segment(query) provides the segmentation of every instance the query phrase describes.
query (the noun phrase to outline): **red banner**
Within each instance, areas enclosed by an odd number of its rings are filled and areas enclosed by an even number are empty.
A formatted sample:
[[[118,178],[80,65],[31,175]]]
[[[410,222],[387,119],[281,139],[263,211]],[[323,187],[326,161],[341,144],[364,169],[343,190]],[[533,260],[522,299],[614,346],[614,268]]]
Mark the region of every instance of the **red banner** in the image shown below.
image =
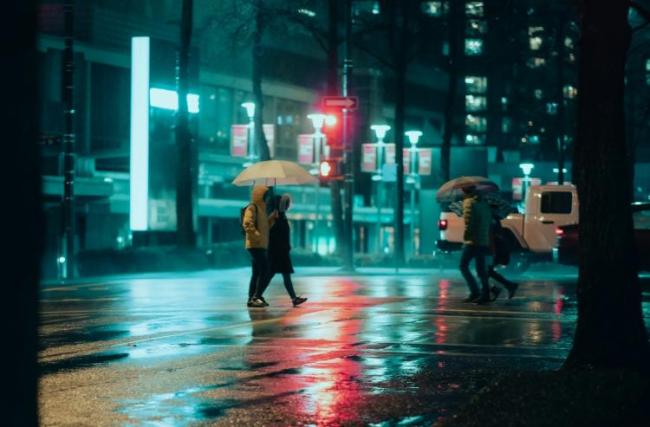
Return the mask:
[[[298,152],[298,163],[301,164],[309,165],[313,164],[314,160],[314,147],[313,134],[301,134],[297,136]]]
[[[376,144],[365,143],[367,144],[362,144],[362,157],[361,168],[362,172],[375,172],[377,168]]]
[[[419,149],[418,154],[418,175],[431,175],[432,171],[432,149],[428,148]]]
[[[246,157],[248,153],[248,141],[249,125],[231,125],[231,138],[230,153],[232,157]]]

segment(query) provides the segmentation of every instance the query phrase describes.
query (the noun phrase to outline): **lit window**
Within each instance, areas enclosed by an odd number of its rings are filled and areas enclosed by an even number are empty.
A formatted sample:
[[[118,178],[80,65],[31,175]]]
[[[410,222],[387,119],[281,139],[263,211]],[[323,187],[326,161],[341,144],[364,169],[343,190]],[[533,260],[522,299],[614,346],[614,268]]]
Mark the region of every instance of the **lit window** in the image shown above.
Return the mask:
[[[567,98],[571,99],[576,97],[577,95],[577,89],[574,87],[570,85],[566,85],[565,87],[564,85],[563,91],[564,97]]]
[[[540,89],[535,89],[534,92],[534,97],[537,99],[542,99],[543,97],[543,91]]]
[[[543,39],[538,36],[534,36],[529,38],[529,43],[531,51],[532,50],[540,50],[542,46]]]
[[[504,117],[503,119],[502,117],[501,128],[502,133],[510,133],[512,128],[512,119],[508,117]]]
[[[528,137],[528,142],[531,144],[535,144],[535,145],[540,143],[540,139],[538,135],[531,135],[529,136]]]
[[[529,58],[527,64],[530,68],[538,68],[543,66],[546,65],[546,58],[534,57],[533,58]]]
[[[646,82],[649,86],[650,84],[650,58],[648,58],[645,63],[646,77]]]
[[[566,37],[564,41],[564,46],[571,49],[572,48],[574,47],[574,42],[572,38],[568,37]]]
[[[466,23],[466,35],[473,37],[482,36],[487,33],[487,22],[483,20],[469,19]]]
[[[553,115],[557,114],[558,104],[555,102],[550,102],[546,104],[546,112],[551,115]]]
[[[528,28],[528,34],[529,36],[540,35],[544,32],[544,27],[542,26],[534,26]]]
[[[474,56],[483,54],[483,39],[465,39],[465,54],[469,56]]]
[[[467,134],[465,137],[465,143],[468,145],[484,145],[485,143],[485,135]]]
[[[443,15],[447,13],[448,9],[448,3],[440,1],[424,1],[421,5],[422,12],[426,15],[438,17]]]
[[[471,1],[466,3],[465,8],[466,14],[467,16],[482,17],[484,14],[484,6],[482,1]]]
[[[501,107],[503,111],[506,111],[508,106],[508,98],[506,97],[501,97]]]
[[[483,96],[467,95],[466,94],[465,99],[466,110],[470,112],[484,111],[486,109],[487,105],[486,97]]]
[[[464,78],[465,84],[465,91],[468,93],[485,93],[487,89],[487,77],[477,76],[467,76]]]
[[[298,13],[309,17],[315,17],[316,15],[317,14],[313,11],[309,9],[298,9]]]
[[[468,131],[475,132],[485,132],[487,127],[487,119],[484,117],[468,114],[465,119],[465,124]]]

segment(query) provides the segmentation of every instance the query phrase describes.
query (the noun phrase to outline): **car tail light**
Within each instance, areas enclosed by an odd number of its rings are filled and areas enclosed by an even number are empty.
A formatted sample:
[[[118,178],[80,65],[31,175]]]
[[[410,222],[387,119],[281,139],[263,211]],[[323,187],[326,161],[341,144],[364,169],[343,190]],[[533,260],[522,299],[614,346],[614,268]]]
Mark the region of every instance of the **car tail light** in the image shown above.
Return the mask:
[[[446,219],[442,219],[438,221],[438,226],[439,230],[443,230],[441,231],[447,230],[448,225],[448,221]]]
[[[560,237],[564,235],[564,230],[561,228],[556,228],[555,231],[556,236]]]

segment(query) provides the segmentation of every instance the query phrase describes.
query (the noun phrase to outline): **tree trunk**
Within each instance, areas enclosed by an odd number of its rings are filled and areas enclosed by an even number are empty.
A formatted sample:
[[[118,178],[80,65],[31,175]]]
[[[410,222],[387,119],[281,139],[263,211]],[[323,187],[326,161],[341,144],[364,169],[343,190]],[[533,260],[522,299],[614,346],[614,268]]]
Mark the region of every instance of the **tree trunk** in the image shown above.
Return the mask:
[[[5,341],[12,349],[5,352],[5,371],[4,382],[9,391],[3,403],[3,425],[32,427],[38,425],[37,379],[38,375],[37,357],[38,293],[44,226],[42,207],[40,159],[37,142],[39,97],[38,99],[38,54],[36,41],[37,31],[36,0],[24,0],[4,3],[0,29],[3,41],[12,41],[4,48],[3,61],[11,66],[5,66],[3,72],[6,83],[3,92],[7,102],[2,103],[0,116],[4,139],[13,143],[5,144],[4,151],[6,161],[2,168],[3,182],[11,184],[4,186],[4,196],[8,207],[4,210],[5,218],[3,236],[10,250],[8,257],[3,264],[3,279],[6,284],[2,301],[2,323],[9,326],[6,330]]]
[[[630,41],[630,29],[627,21],[628,9],[627,3],[590,1],[582,3],[578,100],[578,124],[573,173],[580,200],[578,306],[578,322],[572,349],[565,364],[567,368],[593,367],[602,368],[647,368],[648,346],[641,308],[641,295],[631,209],[631,170],[627,155],[624,113],[624,74],[626,54]]]
[[[262,81],[263,51],[262,40],[266,25],[263,0],[255,0],[255,24],[253,36],[252,57],[252,86],[254,101],[256,109],[254,120],[254,140],[257,145],[259,157],[262,161],[271,160],[270,152],[266,138],[263,129],[263,124],[264,100],[262,88]]]
[[[440,161],[440,178],[443,183],[450,180],[450,166],[451,146],[454,130],[454,125],[456,101],[458,91],[459,47],[458,33],[457,29],[459,20],[459,7],[458,2],[451,1],[449,5],[448,32],[448,40],[449,46],[447,70],[449,79],[444,111],[444,127]]]
[[[330,96],[335,96],[339,94],[338,68],[339,64],[338,57],[339,33],[339,21],[338,0],[329,0],[328,3],[329,8],[328,23],[327,80],[327,94]],[[341,182],[337,180],[330,181],[331,203],[331,207],[336,243],[336,249],[337,253],[341,254],[344,236],[343,231],[343,217],[341,191]],[[336,157],[341,157],[342,153],[338,150],[332,150],[332,155]],[[337,146],[341,141],[336,141]]]
[[[189,54],[193,21],[193,0],[183,0],[180,39],[180,46],[178,60],[178,74],[177,78],[178,108],[176,124],[176,140],[178,160],[176,174],[176,203],[177,225],[177,244],[181,247],[194,247],[196,239],[194,228],[194,197],[193,193],[195,170],[192,152],[192,138],[189,128],[187,97],[189,90]]]
[[[395,236],[395,259],[396,265],[400,267],[404,265],[405,258],[404,251],[404,176],[403,157],[405,122],[405,92],[407,68],[406,57],[406,50],[407,46],[406,39],[407,26],[406,19],[407,15],[406,10],[407,5],[402,1],[397,5],[396,10],[397,14],[394,19],[397,19],[396,26],[396,39],[394,55],[396,92],[395,107],[395,160],[397,169],[396,190],[396,200],[394,220]]]

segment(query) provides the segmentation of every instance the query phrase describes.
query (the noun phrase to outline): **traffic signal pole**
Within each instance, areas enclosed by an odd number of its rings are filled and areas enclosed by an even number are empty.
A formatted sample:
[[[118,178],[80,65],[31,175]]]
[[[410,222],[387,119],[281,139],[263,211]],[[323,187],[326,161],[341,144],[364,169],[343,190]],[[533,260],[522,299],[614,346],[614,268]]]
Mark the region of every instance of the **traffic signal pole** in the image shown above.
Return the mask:
[[[342,137],[344,149],[345,174],[344,181],[345,196],[344,203],[344,227],[345,245],[343,265],[344,270],[349,271],[354,271],[354,238],[353,215],[354,171],[354,151],[351,139],[350,110],[345,107],[342,111],[343,122],[342,129]],[[344,11],[344,20],[345,24],[343,52],[342,96],[349,96],[350,79],[352,71],[352,62],[350,56],[352,5],[352,0],[345,0]]]
[[[75,265],[75,203],[74,190],[75,168],[75,143],[74,120],[75,116],[74,99],[74,54],[73,50],[74,28],[73,22],[74,16],[74,0],[66,0],[64,7],[64,25],[65,33],[63,59],[62,94],[64,109],[64,131],[63,135],[64,153],[64,190],[62,208],[63,213],[62,217],[63,221],[62,229],[63,233],[62,244],[62,258],[57,261],[63,264],[62,278],[70,279],[74,277]]]

